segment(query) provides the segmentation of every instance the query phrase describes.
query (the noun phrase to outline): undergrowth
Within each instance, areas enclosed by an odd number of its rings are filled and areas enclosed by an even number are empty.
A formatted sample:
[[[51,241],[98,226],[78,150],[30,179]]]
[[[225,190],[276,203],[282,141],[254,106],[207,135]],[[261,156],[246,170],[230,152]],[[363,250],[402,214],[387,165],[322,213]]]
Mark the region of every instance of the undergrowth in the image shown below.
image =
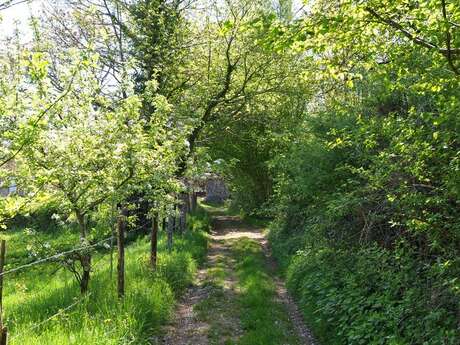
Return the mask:
[[[363,249],[354,254],[348,251],[327,249],[299,252],[290,265],[287,272],[288,287],[297,298],[311,327],[323,345],[374,344],[382,344],[401,345],[405,344],[456,345],[460,337],[459,330],[456,325],[455,311],[458,304],[455,294],[446,287],[444,276],[450,275],[439,265],[421,267],[407,253],[396,258],[390,252],[376,247]]]

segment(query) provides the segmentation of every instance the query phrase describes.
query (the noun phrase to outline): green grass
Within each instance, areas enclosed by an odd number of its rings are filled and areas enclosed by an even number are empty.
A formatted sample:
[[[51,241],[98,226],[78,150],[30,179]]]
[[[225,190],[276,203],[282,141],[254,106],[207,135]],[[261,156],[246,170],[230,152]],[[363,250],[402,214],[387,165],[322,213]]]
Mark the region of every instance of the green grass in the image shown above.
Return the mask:
[[[237,213],[231,214],[233,213],[230,213],[228,208],[226,204],[224,203],[217,203],[205,202],[204,199],[200,199],[200,204],[204,211],[209,214],[216,215],[237,215]]]
[[[247,238],[243,238],[233,243],[232,248],[237,265],[236,266],[236,273],[239,280],[238,284],[241,292],[238,298],[241,308],[241,321],[244,331],[243,335],[238,342],[239,345],[260,345],[299,344],[290,324],[284,307],[276,300],[276,287],[269,272],[261,246],[255,241]]]
[[[6,323],[9,329],[11,345],[82,344],[98,344],[102,345],[115,344],[151,344],[151,336],[159,335],[160,327],[171,317],[176,299],[192,281],[197,265],[205,258],[207,247],[207,237],[205,233],[209,226],[199,214],[189,218],[193,230],[175,238],[175,248],[171,254],[166,251],[164,236],[160,236],[158,266],[158,271],[152,272],[148,267],[148,257],[149,247],[148,238],[140,238],[126,248],[126,297],[120,301],[116,295],[116,273],[110,274],[110,256],[106,253],[96,253],[93,258],[93,270],[90,285],[90,295],[82,299],[79,293],[79,288],[70,272],[58,268],[57,264],[49,264],[17,274],[5,276],[4,308]],[[26,239],[20,236],[20,230],[9,235],[8,242],[9,251],[8,258],[12,257],[15,263],[29,260],[25,246]],[[59,236],[48,234],[35,234],[36,238],[57,243],[74,243],[73,234],[63,234]],[[69,310],[63,310],[74,302],[79,302]],[[43,322],[57,313],[60,314],[48,321]]]

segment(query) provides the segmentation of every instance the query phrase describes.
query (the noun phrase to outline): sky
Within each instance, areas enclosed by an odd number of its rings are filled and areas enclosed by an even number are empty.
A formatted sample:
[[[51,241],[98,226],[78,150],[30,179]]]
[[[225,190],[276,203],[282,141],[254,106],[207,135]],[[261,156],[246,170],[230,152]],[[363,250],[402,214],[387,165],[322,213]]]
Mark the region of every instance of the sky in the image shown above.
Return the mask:
[[[0,15],[1,19],[0,24],[0,39],[10,35],[14,32],[15,28],[18,27],[20,31],[23,36],[23,40],[26,41],[31,38],[31,31],[28,24],[28,20],[32,14],[38,14],[43,6],[43,2],[40,0],[31,0],[33,1],[18,4],[4,10],[0,11]]]
[[[29,41],[32,37],[31,30],[27,22],[32,14],[39,14],[44,5],[45,0],[29,0],[29,1],[18,4],[4,10],[0,11],[0,40],[12,34],[18,27],[22,36],[21,38],[23,42]],[[293,0],[293,11],[296,12],[302,7],[302,0]]]

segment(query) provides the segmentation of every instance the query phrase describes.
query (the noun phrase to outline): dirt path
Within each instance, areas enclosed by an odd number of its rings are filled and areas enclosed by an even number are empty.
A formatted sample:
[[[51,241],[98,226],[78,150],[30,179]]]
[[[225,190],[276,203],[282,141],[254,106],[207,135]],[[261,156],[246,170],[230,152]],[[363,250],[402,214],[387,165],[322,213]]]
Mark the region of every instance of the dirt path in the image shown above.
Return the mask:
[[[231,253],[231,245],[240,239],[248,238],[261,244],[267,259],[267,263],[273,273],[276,269],[276,265],[270,254],[267,242],[261,230],[247,226],[238,217],[218,215],[214,217],[213,230],[210,236],[210,244],[206,266],[199,270],[195,283],[186,293],[178,305],[175,317],[171,324],[164,329],[166,335],[158,342],[153,344],[180,345],[236,344],[243,333],[239,318],[240,311],[235,300],[239,293],[238,282],[235,272],[236,263]],[[283,282],[279,279],[273,276],[276,287],[277,301],[284,306],[292,329],[298,340],[295,344],[316,345],[310,332],[303,322],[300,312],[288,294]]]
[[[305,324],[301,313],[297,305],[289,294],[287,290],[284,282],[278,277],[274,275],[274,281],[276,286],[277,294],[280,303],[284,305],[290,321],[292,324],[299,338],[302,342],[302,344],[309,345],[316,345],[317,343],[314,338],[310,330]],[[268,263],[271,267],[273,272],[275,272],[277,268],[276,262],[272,256],[267,239],[263,238],[260,242],[264,250],[265,255]]]

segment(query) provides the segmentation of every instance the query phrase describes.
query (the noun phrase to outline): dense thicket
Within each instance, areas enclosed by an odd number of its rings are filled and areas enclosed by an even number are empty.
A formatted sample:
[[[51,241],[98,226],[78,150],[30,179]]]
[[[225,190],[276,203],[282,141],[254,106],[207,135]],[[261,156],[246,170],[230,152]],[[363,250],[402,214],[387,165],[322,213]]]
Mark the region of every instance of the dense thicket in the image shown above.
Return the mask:
[[[318,1],[312,6],[304,19],[286,26],[272,22],[272,35],[266,38],[278,53],[289,47],[302,54],[306,64],[300,77],[308,85],[310,94],[302,93],[305,105],[287,127],[268,125],[272,112],[262,111],[258,119],[270,128],[248,146],[242,141],[238,143],[237,155],[247,151],[252,155],[241,162],[248,162],[253,174],[267,174],[271,192],[267,195],[252,186],[252,176],[243,176],[244,185],[237,174],[235,190],[243,186],[243,197],[235,199],[247,210],[247,206],[262,205],[263,213],[273,217],[271,239],[275,252],[287,269],[288,284],[299,300],[309,321],[325,344],[456,344],[459,338],[459,284],[460,264],[458,257],[460,245],[459,200],[459,115],[458,32],[459,8],[453,4],[426,2],[411,3],[376,1],[357,2],[349,1],[329,3]],[[279,123],[286,120],[286,108],[270,107]],[[253,134],[253,127],[242,132],[235,127],[241,138]],[[297,95],[284,94],[290,105],[297,99]],[[245,163],[239,171],[245,171]]]

